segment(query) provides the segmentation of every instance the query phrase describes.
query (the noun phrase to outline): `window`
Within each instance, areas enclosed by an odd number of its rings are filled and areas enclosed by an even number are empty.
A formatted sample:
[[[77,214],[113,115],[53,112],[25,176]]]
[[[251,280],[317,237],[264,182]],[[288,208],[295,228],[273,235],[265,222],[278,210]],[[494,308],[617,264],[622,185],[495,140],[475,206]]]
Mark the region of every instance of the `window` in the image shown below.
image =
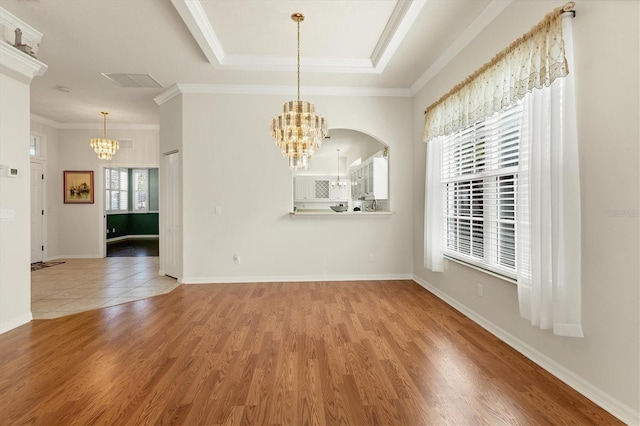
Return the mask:
[[[149,176],[148,169],[134,169],[132,178],[133,182],[133,203],[132,210],[135,211],[144,212],[148,211],[149,185]]]
[[[30,156],[33,157],[37,157],[39,153],[39,137],[31,134],[30,139]]]
[[[128,211],[128,169],[115,169],[105,168],[105,185],[106,189],[105,200],[106,205],[105,207],[107,211]]]
[[[511,278],[516,278],[516,198],[520,132],[523,106],[519,103],[486,119],[442,138],[441,166],[443,205],[443,250],[445,255]]]

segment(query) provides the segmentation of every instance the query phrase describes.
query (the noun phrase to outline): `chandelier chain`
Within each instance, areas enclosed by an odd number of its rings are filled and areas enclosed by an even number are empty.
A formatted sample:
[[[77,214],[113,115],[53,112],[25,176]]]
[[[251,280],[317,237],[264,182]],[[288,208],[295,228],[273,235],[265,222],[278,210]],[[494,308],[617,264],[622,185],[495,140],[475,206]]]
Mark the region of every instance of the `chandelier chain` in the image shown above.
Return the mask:
[[[298,102],[300,99],[300,20],[298,17],[297,22],[297,96]]]
[[[102,112],[103,116],[103,136],[105,140],[107,137],[106,124],[108,112]]]

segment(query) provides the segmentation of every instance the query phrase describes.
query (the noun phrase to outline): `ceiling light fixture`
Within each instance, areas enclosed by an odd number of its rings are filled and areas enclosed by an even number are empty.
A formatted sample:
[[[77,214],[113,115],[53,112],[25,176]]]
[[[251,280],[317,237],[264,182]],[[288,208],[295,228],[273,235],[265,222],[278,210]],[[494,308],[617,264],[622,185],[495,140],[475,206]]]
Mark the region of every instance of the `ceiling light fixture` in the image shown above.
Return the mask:
[[[334,188],[346,188],[347,184],[347,182],[345,181],[341,181],[340,178],[340,149],[337,149],[338,159],[338,167],[337,180],[331,183]]]
[[[283,106],[283,113],[271,120],[271,134],[284,157],[288,158],[289,168],[294,169],[306,169],[309,162],[316,150],[320,148],[322,141],[327,134],[327,122],[324,117],[315,114],[313,104],[309,102],[300,100],[300,22],[304,20],[304,16],[300,13],[291,14],[291,19],[297,23],[297,100],[286,102]]]
[[[104,119],[104,133],[102,138],[92,138],[90,144],[93,149],[97,153],[100,160],[111,160],[113,156],[119,148],[119,144],[118,140],[111,139],[107,138],[106,124],[108,112],[102,112]]]

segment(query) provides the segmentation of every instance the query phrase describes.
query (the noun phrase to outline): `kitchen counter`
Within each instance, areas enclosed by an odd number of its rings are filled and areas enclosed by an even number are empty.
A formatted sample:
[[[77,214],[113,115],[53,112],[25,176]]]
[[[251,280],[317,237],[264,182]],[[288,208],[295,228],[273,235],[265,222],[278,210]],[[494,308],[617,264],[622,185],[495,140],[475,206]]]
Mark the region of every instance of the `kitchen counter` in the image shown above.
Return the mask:
[[[335,212],[331,210],[327,209],[305,209],[288,213],[292,216],[336,216],[334,215],[343,216],[385,216],[392,215],[395,213],[391,211],[354,211],[350,210],[345,212]]]

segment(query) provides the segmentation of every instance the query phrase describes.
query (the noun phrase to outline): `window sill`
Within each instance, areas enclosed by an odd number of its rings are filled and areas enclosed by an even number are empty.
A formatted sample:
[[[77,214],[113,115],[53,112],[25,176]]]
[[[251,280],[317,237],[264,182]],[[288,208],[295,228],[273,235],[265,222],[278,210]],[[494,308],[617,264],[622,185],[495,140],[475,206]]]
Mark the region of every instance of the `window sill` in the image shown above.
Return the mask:
[[[515,285],[517,285],[517,281],[515,279],[484,269],[471,264],[449,256],[444,254],[444,258],[449,261],[451,261],[470,268],[494,277],[505,281]]]

